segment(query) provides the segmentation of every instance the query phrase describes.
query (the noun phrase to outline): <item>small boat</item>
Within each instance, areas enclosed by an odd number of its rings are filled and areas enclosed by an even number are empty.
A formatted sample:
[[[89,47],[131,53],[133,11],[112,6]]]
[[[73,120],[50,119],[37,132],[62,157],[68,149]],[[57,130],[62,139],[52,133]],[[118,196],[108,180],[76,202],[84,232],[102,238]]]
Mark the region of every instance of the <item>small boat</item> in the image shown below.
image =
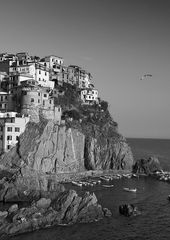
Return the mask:
[[[102,185],[103,187],[110,188],[114,186],[115,185]]]
[[[124,188],[125,191],[132,192],[136,192],[138,190],[135,188]]]
[[[132,175],[130,174],[123,174],[122,176],[126,178],[131,178]]]
[[[101,176],[100,179],[108,182],[110,181],[110,179],[104,176]]]
[[[70,182],[74,185],[81,187],[83,186],[83,184],[79,182],[74,181]]]

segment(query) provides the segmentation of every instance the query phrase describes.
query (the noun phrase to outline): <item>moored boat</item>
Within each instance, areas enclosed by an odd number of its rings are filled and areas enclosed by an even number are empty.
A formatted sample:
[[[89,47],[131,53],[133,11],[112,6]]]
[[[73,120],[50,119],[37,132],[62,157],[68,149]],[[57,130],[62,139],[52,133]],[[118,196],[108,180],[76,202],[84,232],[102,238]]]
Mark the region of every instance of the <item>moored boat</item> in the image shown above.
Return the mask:
[[[122,188],[126,191],[131,192],[136,192],[138,190],[135,188]]]
[[[102,185],[103,187],[110,188],[114,186],[115,185]]]

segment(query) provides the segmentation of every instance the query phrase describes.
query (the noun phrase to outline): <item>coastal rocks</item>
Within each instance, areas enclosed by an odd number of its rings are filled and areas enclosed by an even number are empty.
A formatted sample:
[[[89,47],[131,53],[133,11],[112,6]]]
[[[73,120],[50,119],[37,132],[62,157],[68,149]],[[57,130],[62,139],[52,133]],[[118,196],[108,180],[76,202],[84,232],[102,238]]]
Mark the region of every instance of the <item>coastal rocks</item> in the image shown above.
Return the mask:
[[[158,171],[162,171],[159,160],[158,159],[158,158],[152,156],[147,159],[141,159],[136,162],[133,167],[133,172],[137,174],[145,174],[147,175],[152,174]]]
[[[45,120],[37,124],[32,122],[28,122],[25,132],[19,137],[19,143],[8,152],[1,157],[0,164],[7,166],[22,168],[25,166],[38,172],[42,172],[47,174],[62,173],[76,173],[91,170],[107,170],[111,169],[116,170],[132,170],[133,158],[131,150],[126,141],[123,137],[114,131],[109,124],[105,124],[101,130],[94,124],[87,124],[85,129],[81,126],[74,128],[64,126],[60,126],[55,123],[55,121],[49,121]]]
[[[13,204],[8,210],[9,213],[13,213],[18,211],[18,204]]]
[[[11,213],[9,210],[5,213],[0,215],[4,216],[4,222],[0,224],[0,232],[9,235],[18,234],[52,226],[60,224],[72,224],[76,222],[86,223],[99,220],[105,216],[110,216],[108,209],[102,209],[101,205],[98,204],[96,196],[87,192],[82,197],[78,196],[74,190],[70,190],[62,193],[55,199],[53,199],[50,203],[50,199],[41,198],[41,199],[33,203],[29,207],[21,208],[16,211]]]
[[[105,208],[103,208],[104,216],[107,217],[111,217],[112,215],[111,211],[109,209]]]
[[[120,205],[119,208],[119,213],[122,215],[127,216],[127,217],[140,215],[142,213],[138,210],[137,206],[136,208],[133,204],[123,204],[125,205]]]
[[[61,192],[65,191],[65,189],[63,185],[59,183],[54,179],[50,178],[48,178],[48,175],[38,174],[35,172],[29,171],[29,169],[25,169],[23,168],[20,175],[17,176],[17,178],[6,180],[6,182],[2,185],[0,185],[0,200],[4,202],[31,202],[34,200],[38,200],[41,198],[46,198],[55,199]]]

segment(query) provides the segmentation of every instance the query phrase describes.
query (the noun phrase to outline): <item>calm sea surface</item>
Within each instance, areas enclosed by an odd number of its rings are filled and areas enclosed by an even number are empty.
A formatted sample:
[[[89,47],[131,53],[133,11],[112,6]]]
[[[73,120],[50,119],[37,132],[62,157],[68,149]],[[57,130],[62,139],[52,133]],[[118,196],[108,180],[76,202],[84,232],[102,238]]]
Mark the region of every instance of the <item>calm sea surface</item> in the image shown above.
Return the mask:
[[[134,240],[142,239],[145,240],[157,240],[170,239],[170,202],[168,202],[167,197],[170,193],[170,184],[152,179],[150,178],[142,177],[139,179],[128,179],[114,180],[109,184],[115,184],[113,188],[106,189],[100,185],[96,187],[92,187],[86,188],[87,191],[94,192],[97,196],[99,201],[103,207],[107,207],[112,211],[113,215],[111,218],[106,218],[98,222],[87,224],[78,224],[67,227],[60,226],[38,231],[37,232],[24,234],[10,239],[17,240],[34,240],[38,239],[45,240],[116,240]],[[146,157],[150,155],[154,155],[158,157],[164,169],[170,170],[170,140],[137,139],[127,139],[132,149],[135,158]],[[118,208],[120,204],[124,204],[127,203],[133,203],[142,211],[142,215],[135,217],[129,217],[129,218],[119,215]],[[126,192],[122,189],[125,187],[133,187],[137,188],[137,192],[135,193]],[[78,188],[74,187],[77,191],[83,191]]]

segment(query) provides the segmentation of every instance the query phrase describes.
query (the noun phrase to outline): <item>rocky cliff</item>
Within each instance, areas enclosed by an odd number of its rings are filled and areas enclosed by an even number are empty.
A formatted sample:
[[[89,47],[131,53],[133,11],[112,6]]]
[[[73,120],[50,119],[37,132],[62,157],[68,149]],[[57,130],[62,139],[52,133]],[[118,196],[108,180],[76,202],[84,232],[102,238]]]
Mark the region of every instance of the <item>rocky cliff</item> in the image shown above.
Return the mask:
[[[31,169],[46,173],[57,173],[80,172],[91,170],[103,170],[114,169],[131,170],[133,163],[133,157],[130,149],[125,139],[120,135],[114,131],[112,126],[108,123],[102,125],[102,128],[94,124],[90,123],[86,124],[82,123],[66,125],[58,125],[53,121],[42,120],[38,123],[29,122],[27,126],[25,132],[22,134],[16,147],[14,147],[7,153],[1,156],[0,164],[5,166],[14,168],[16,167],[26,166]]]

